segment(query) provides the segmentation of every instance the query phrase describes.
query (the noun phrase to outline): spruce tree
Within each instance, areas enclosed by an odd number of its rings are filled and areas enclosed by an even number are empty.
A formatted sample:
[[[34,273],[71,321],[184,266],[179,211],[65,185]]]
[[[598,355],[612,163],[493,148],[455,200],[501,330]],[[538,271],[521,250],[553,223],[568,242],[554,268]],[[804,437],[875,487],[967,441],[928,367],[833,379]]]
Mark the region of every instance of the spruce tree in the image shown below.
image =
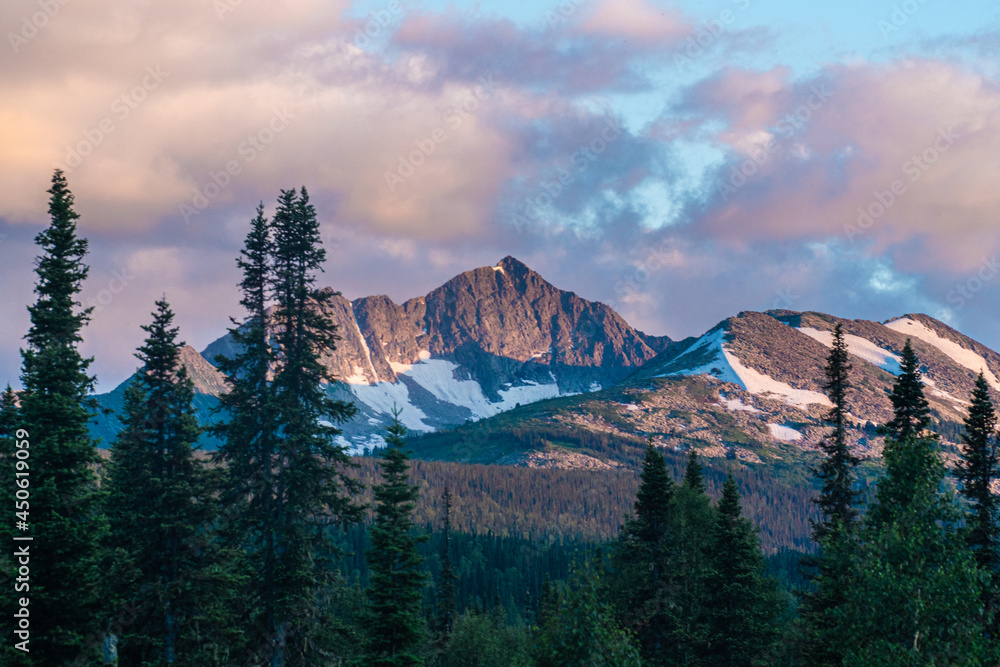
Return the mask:
[[[398,421],[399,412],[394,410],[381,462],[382,483],[374,487],[375,519],[370,532],[371,546],[366,555],[370,570],[370,585],[368,593],[372,615],[369,632],[370,664],[388,667],[399,667],[424,664],[422,649],[425,634],[422,610],[423,590],[427,577],[423,569],[423,557],[418,553],[417,544],[427,539],[427,535],[415,536],[413,518],[420,487],[410,484],[408,451],[404,449],[406,428]]]
[[[718,505],[710,552],[706,599],[707,634],[702,657],[710,665],[748,666],[772,664],[772,655],[777,637],[777,624],[781,611],[781,602],[774,581],[763,575],[765,562],[756,528],[742,516],[738,488],[731,474],[727,478]]]
[[[820,495],[815,501],[820,511],[820,521],[812,521],[812,537],[819,547],[818,554],[802,559],[812,588],[804,593],[800,613],[805,625],[805,653],[811,665],[840,665],[842,647],[830,638],[829,631],[833,610],[841,606],[850,584],[848,577],[850,561],[843,557],[851,542],[857,516],[854,468],[859,460],[850,453],[847,441],[847,396],[850,389],[848,351],[841,323],[834,328],[832,349],[827,359],[825,390],[833,405],[824,420],[832,427],[832,432],[820,445],[826,457],[813,472],[822,484]]]
[[[30,582],[31,638],[29,664],[56,665],[97,654],[98,645],[86,638],[96,636],[99,601],[98,547],[106,526],[100,512],[100,496],[95,471],[99,458],[95,442],[90,436],[87,425],[97,409],[91,397],[95,378],[87,373],[92,359],[83,358],[78,350],[82,329],[89,320],[90,309],[82,308],[76,297],[89,271],[83,260],[88,248],[87,241],[76,236],[78,215],[73,208],[73,196],[61,171],[54,172],[49,205],[50,225],[35,238],[43,253],[36,259],[36,301],[29,309],[31,324],[23,351],[19,419],[30,443],[30,518],[22,535],[30,537]],[[11,614],[7,613],[7,637],[12,639]]]
[[[911,345],[911,341],[908,338],[901,353],[900,371],[890,396],[894,410],[894,416],[882,429],[887,438],[897,443],[907,441],[921,436],[930,423],[929,405],[924,395],[919,368],[919,361]]]
[[[179,358],[183,343],[177,341],[178,328],[171,326],[174,315],[165,299],[157,301],[152,323],[141,327],[148,335],[136,355],[143,365],[125,392],[123,427],[112,448],[106,483],[106,513],[109,521],[108,548],[114,554],[108,585],[113,609],[127,604],[135,616],[118,639],[119,659],[125,664],[160,664],[199,665],[222,659],[234,645],[240,629],[229,610],[235,607],[241,575],[232,568],[233,555],[217,546],[206,534],[216,521],[216,476],[195,453],[201,431],[192,403],[194,396],[193,384]]]
[[[961,435],[963,446],[955,474],[961,482],[961,493],[968,502],[966,539],[978,565],[990,577],[984,592],[984,603],[993,622],[989,630],[992,638],[1000,637],[1000,522],[1000,503],[990,488],[1000,479],[1000,454],[997,447],[997,415],[989,395],[989,387],[982,371],[977,377],[968,414],[965,420],[965,433]]]
[[[850,453],[847,438],[848,413],[847,396],[850,388],[849,373],[852,367],[848,362],[848,351],[841,323],[834,328],[833,343],[825,368],[826,380],[823,386],[833,405],[824,419],[834,430],[820,445],[826,457],[814,472],[823,485],[819,498],[815,501],[820,510],[821,521],[813,524],[813,539],[820,543],[835,523],[849,529],[857,517],[854,467],[858,464],[858,459]]]
[[[669,561],[673,547],[671,531],[671,520],[674,485],[668,473],[664,456],[652,443],[651,438],[647,444],[633,515],[622,528],[612,551],[612,563],[614,574],[610,582],[611,590],[618,616],[623,625],[634,633],[644,660],[653,665],[661,664],[666,660],[669,649],[665,638],[671,631],[672,582]]]
[[[304,189],[282,191],[274,218],[268,222],[259,206],[238,263],[243,273],[241,303],[248,313],[244,324],[230,330],[239,349],[233,357],[220,360],[231,389],[219,406],[227,420],[213,430],[226,440],[218,457],[228,465],[235,490],[228,501],[231,531],[248,549],[254,576],[250,595],[257,602],[251,650],[274,667],[302,664],[330,655],[323,646],[330,620],[322,602],[341,584],[336,564],[342,554],[333,541],[333,524],[358,521],[362,508],[351,499],[361,487],[346,473],[353,465],[344,447],[335,442],[340,431],[335,425],[355,413],[351,404],[329,398],[326,386],[336,380],[319,359],[335,349],[338,334],[326,308],[337,293],[316,289],[315,281],[325,259],[316,214]]]
[[[830,636],[843,648],[845,664],[978,664],[986,655],[982,634],[983,614],[981,595],[984,577],[967,548],[958,526],[961,516],[954,493],[943,487],[945,469],[936,439],[925,432],[929,419],[916,358],[908,344],[904,351],[902,369],[893,390],[894,417],[886,427],[885,477],[879,482],[874,503],[859,528],[850,577],[852,583],[843,605],[832,613],[835,623]]]
[[[706,491],[702,468],[696,451],[691,448],[682,484],[676,490],[673,497],[672,522],[674,548],[668,565],[674,592],[669,606],[671,635],[666,639],[670,664],[693,664],[697,659],[707,638],[706,620],[706,589],[715,518],[715,512]]]
[[[631,632],[621,626],[613,613],[611,606],[603,597],[604,576],[598,561],[576,571],[565,595],[559,596],[555,608],[534,631],[533,653],[537,667],[638,667],[644,664]]]
[[[450,537],[451,529],[451,515],[452,503],[450,490],[446,485],[442,498],[444,510],[443,531],[444,538],[441,553],[441,568],[437,585],[437,607],[436,622],[443,639],[447,640],[452,628],[457,606],[457,594],[456,583],[457,579],[451,559]]]

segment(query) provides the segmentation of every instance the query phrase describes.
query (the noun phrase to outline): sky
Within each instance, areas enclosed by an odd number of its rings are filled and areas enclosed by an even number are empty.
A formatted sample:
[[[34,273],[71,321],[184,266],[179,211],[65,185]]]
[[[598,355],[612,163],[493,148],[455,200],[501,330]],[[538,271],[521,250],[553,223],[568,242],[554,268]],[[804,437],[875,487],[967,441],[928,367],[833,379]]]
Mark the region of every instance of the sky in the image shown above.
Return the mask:
[[[677,339],[700,334],[738,311],[789,308],[881,321],[913,311],[935,316],[994,349],[1000,349],[1000,62],[1000,6],[986,2],[859,2],[580,0],[528,2],[201,0],[5,0],[0,9],[0,382],[16,385],[33,284],[34,237],[47,223],[47,191],[55,168],[65,170],[91,251],[81,302],[95,308],[82,345],[105,392],[130,375],[155,300],[164,294],[175,310],[183,339],[201,350],[239,316],[236,258],[258,201],[271,212],[281,189],[305,186],[318,212],[328,258],[321,281],[351,298],[385,293],[398,302],[424,294],[460,272],[514,255],[558,287],[610,304],[639,330]]]

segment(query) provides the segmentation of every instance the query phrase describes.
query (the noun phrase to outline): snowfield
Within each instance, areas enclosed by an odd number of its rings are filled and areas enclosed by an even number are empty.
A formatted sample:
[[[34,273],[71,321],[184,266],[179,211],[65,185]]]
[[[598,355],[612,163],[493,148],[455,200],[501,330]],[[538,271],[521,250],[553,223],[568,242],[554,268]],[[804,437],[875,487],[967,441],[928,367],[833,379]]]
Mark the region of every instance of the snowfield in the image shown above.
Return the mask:
[[[411,380],[442,402],[467,408],[472,414],[473,420],[488,417],[513,408],[520,404],[525,404],[562,395],[551,373],[552,383],[542,384],[529,381],[524,385],[500,390],[501,401],[493,403],[485,396],[479,383],[474,380],[462,380],[455,377],[456,363],[443,359],[431,359],[429,351],[423,350],[418,353],[420,361],[413,364],[390,363],[394,372]],[[362,378],[360,382],[349,382],[349,389],[359,401],[379,413],[389,415],[394,404],[402,410],[401,421],[408,430],[424,432],[434,431],[433,427],[423,422],[428,416],[411,400],[407,385],[403,382],[378,382],[370,384]],[[356,375],[347,380],[357,380]]]
[[[768,423],[767,425],[773,438],[784,441],[796,441],[802,439],[802,434],[795,429],[787,426],[772,423]]]
[[[725,331],[721,328],[703,336],[676,359],[680,359],[695,350],[716,350],[715,359],[696,368],[678,370],[668,374],[687,376],[705,374],[713,375],[721,380],[739,385],[749,393],[757,395],[769,395],[792,406],[801,407],[811,404],[829,406],[833,405],[824,394],[809,390],[796,389],[744,365],[731,353],[725,348],[724,341]]]
[[[982,370],[988,383],[995,389],[1000,390],[1000,382],[988,367],[986,361],[978,354],[971,350],[967,349],[952,341],[942,338],[938,334],[921,323],[908,318],[901,318],[885,324],[886,327],[901,333],[912,338],[917,338],[934,346],[957,363],[976,373]]]
[[[901,358],[897,355],[876,345],[872,342],[864,338],[849,334],[844,334],[844,338],[848,348],[849,353],[885,370],[894,375],[899,375]],[[823,331],[808,327],[804,327],[796,329],[805,334],[832,349],[833,337],[832,331]]]

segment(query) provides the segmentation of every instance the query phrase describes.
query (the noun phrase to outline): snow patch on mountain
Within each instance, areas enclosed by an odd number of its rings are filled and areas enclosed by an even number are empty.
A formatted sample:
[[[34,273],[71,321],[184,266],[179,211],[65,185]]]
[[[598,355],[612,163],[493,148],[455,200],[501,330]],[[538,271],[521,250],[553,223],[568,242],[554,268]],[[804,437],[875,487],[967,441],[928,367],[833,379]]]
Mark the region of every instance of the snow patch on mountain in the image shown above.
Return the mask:
[[[435,429],[422,421],[428,416],[411,402],[407,386],[403,383],[378,382],[373,384],[361,383],[354,383],[349,385],[349,389],[360,402],[379,413],[390,415],[394,407],[401,410],[400,421],[408,430],[427,432]]]
[[[773,438],[784,441],[796,441],[802,439],[802,434],[796,429],[786,426],[772,423],[768,423],[767,425]]]
[[[844,338],[848,348],[849,353],[885,370],[894,375],[899,375],[901,358],[897,355],[876,345],[867,339],[851,334],[844,334]],[[834,334],[830,331],[824,331],[808,327],[800,327],[798,331],[805,334],[829,348],[832,348]]]
[[[467,408],[475,420],[495,415],[523,404],[560,396],[559,387],[551,373],[552,383],[541,384],[530,380],[523,385],[510,387],[499,391],[501,401],[493,402],[486,397],[477,381],[469,379],[463,380],[455,377],[456,363],[443,359],[431,359],[428,351],[419,351],[420,360],[412,364],[389,362],[393,370],[398,376],[406,376],[441,402]],[[435,430],[422,421],[428,416],[411,402],[406,384],[399,382],[393,383],[379,382],[372,384],[351,384],[350,389],[359,400],[379,413],[389,414],[394,401],[403,411],[401,419],[409,430],[430,431]]]
[[[909,318],[902,318],[885,323],[886,327],[910,337],[919,339],[934,346],[958,364],[976,373],[982,370],[987,381],[994,389],[1000,390],[1000,380],[992,373],[984,359],[974,351],[965,348],[953,341],[943,338],[923,324]]]
[[[796,389],[785,383],[743,365],[724,345],[725,330],[720,328],[703,336],[676,359],[680,359],[697,350],[704,352],[715,350],[713,359],[695,368],[676,370],[667,375],[692,375],[709,374],[723,381],[737,384],[751,394],[760,395],[771,395],[775,398],[793,406],[800,407],[815,403],[827,406],[833,406],[824,394],[810,390]]]
[[[727,410],[734,411],[744,411],[754,413],[759,413],[762,411],[755,407],[744,403],[738,398],[729,398],[720,392],[719,396],[721,404],[725,406]]]

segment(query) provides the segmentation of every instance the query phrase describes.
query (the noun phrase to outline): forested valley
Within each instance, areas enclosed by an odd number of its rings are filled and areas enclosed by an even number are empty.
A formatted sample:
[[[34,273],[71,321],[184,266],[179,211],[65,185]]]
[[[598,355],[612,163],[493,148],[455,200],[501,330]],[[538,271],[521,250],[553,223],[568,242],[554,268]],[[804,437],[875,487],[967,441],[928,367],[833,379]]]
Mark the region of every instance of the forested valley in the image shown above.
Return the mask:
[[[444,666],[819,665],[1000,665],[1000,541],[996,412],[981,372],[969,402],[958,466],[948,471],[933,433],[917,355],[907,344],[892,393],[893,419],[882,425],[884,472],[870,487],[844,437],[852,400],[847,347],[839,324],[826,366],[829,434],[814,470],[816,493],[772,483],[763,472],[727,460],[705,463],[697,452],[591,437],[590,449],[631,447],[631,466],[601,471],[520,468],[413,460],[398,413],[385,434],[386,446],[369,456],[351,458],[335,438],[356,409],[326,392],[332,378],[319,357],[337,344],[337,333],[316,306],[333,295],[315,287],[325,257],[314,207],[305,188],[282,191],[271,218],[258,207],[238,260],[242,314],[229,329],[238,351],[217,361],[229,384],[211,434],[222,443],[214,452],[199,452],[192,383],[179,359],[181,342],[167,295],[154,303],[137,356],[142,369],[126,395],[119,434],[104,457],[88,431],[94,382],[79,348],[89,312],[75,298],[87,273],[87,241],[77,235],[73,196],[58,170],[49,189],[51,225],[37,236],[36,297],[22,355],[22,390],[6,389],[0,400],[0,504],[16,515],[1,523],[3,550],[4,665],[440,665]]]

